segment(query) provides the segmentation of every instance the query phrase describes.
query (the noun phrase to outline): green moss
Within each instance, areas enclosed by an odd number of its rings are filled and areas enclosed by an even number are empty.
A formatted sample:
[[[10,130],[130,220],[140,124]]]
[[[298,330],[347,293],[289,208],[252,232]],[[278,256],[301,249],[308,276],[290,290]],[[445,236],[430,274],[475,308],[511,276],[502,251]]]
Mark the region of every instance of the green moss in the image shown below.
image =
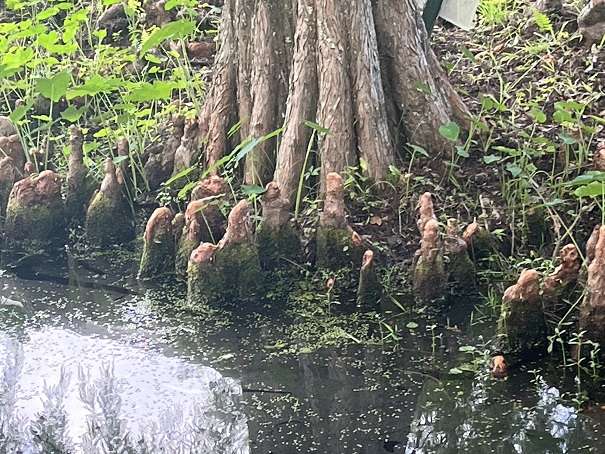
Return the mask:
[[[66,237],[65,224],[65,214],[62,206],[50,208],[42,205],[35,205],[28,207],[21,206],[16,200],[10,200],[7,206],[5,230],[5,234],[6,244],[9,249],[19,249],[23,250],[45,248],[48,246],[53,246],[64,241]]]
[[[497,329],[498,339],[498,348],[504,352],[520,357],[527,353],[541,349],[545,347],[547,342],[547,328],[541,304],[513,303],[504,302],[502,305],[502,310]]]
[[[186,230],[181,237],[176,253],[175,266],[175,270],[178,276],[185,277],[188,271],[189,261],[190,256],[194,249],[200,245],[200,242],[196,240],[188,240]]]
[[[379,311],[381,306],[382,286],[374,269],[373,268],[360,272],[359,284],[357,294],[357,309],[364,311]]]
[[[445,265],[448,286],[451,294],[456,298],[472,296],[477,294],[476,278],[477,278],[475,265],[470,259],[465,251],[461,253],[448,256],[448,260]]]
[[[152,241],[151,245],[144,245],[138,275],[140,279],[151,279],[166,274],[175,272],[175,254],[174,239],[169,232],[162,232],[157,234],[156,238]]]
[[[65,197],[65,209],[68,220],[80,223],[85,220],[87,209],[91,201],[94,191],[97,185],[92,178],[87,177],[82,188],[74,191],[70,190],[67,191]]]
[[[289,223],[282,226],[276,231],[269,229],[263,221],[257,229],[257,241],[261,266],[265,270],[273,269],[277,266],[279,258],[286,258],[293,261],[297,261],[300,250],[300,243],[297,236],[292,227]]]
[[[121,244],[129,242],[133,240],[135,235],[131,212],[122,198],[118,201],[109,198],[100,191],[92,201],[87,212],[85,226],[86,238],[91,245],[103,247],[113,244]]]
[[[360,266],[364,250],[360,247],[355,246],[351,238],[351,234],[345,230],[331,227],[319,227],[317,231],[317,267],[330,270],[338,270],[344,268],[358,269]]]
[[[434,258],[427,260],[420,256],[414,268],[413,283],[415,298],[417,305],[423,306],[439,304],[443,302],[445,296],[446,280],[443,258],[442,254],[436,254]]]
[[[217,302],[232,301],[244,301],[256,298],[263,288],[263,276],[260,266],[258,250],[255,244],[233,244],[216,251],[212,260],[208,263],[196,264],[189,263],[188,274],[188,304],[193,308]]]

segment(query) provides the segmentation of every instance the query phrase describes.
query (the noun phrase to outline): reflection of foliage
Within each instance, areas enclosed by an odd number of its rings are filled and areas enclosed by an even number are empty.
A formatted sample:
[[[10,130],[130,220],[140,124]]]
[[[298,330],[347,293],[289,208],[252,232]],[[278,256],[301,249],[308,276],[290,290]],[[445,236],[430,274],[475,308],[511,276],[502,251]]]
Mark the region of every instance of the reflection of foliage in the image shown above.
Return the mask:
[[[440,382],[426,381],[408,440],[408,452],[423,453],[457,453],[462,452],[485,453],[546,453],[589,452],[590,448],[583,423],[575,409],[560,403],[559,390],[548,386],[542,377],[537,378],[538,403],[529,408],[506,394],[506,382],[494,387],[494,380],[484,376],[473,383],[460,381]]]
[[[100,378],[92,380],[89,372],[80,371],[80,398],[89,412],[87,419],[86,432],[76,450],[67,432],[68,417],[63,407],[63,402],[70,377],[62,370],[58,385],[44,387],[43,408],[34,421],[29,423],[21,418],[15,409],[21,363],[19,350],[14,354],[10,349],[0,381],[0,453],[15,453],[22,452],[46,454],[83,452],[87,454],[104,453],[142,454],[165,453],[184,454],[188,453],[245,454],[249,452],[247,419],[240,409],[239,398],[242,392],[239,382],[230,378],[221,378],[211,385],[210,401],[206,406],[195,405],[190,415],[181,407],[163,413],[159,422],[143,429],[140,436],[130,431],[121,415],[121,388],[111,366],[102,366]]]

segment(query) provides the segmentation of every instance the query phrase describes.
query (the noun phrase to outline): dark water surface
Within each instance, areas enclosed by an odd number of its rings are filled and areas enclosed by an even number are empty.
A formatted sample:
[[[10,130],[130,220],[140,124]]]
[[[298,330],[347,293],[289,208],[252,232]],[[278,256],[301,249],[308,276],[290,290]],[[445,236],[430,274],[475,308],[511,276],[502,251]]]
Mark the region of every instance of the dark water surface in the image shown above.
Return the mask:
[[[81,369],[92,379],[98,378],[102,366],[111,367],[121,387],[123,417],[134,434],[163,418],[176,406],[187,419],[198,409],[220,404],[210,392],[216,381],[234,379],[233,393],[237,395],[237,422],[228,430],[237,430],[237,446],[224,446],[224,453],[437,453],[559,453],[605,452],[597,421],[602,415],[601,409],[585,414],[577,412],[544,370],[512,372],[506,381],[489,377],[486,363],[478,367],[479,373],[453,373],[442,364],[449,359],[454,366],[460,351],[471,350],[469,358],[481,361],[480,346],[472,347],[472,334],[417,328],[418,334],[408,336],[398,351],[385,353],[380,345],[355,345],[325,348],[296,355],[278,352],[274,347],[286,338],[284,332],[290,320],[283,312],[260,308],[221,312],[208,317],[172,310],[174,301],[184,297],[182,289],[143,287],[133,279],[133,267],[98,261],[93,264],[68,258],[0,271],[0,295],[4,306],[0,315],[0,374],[12,366],[19,372],[18,412],[29,421],[40,411],[43,386],[57,383],[62,369],[71,375],[65,406],[69,416],[70,435],[78,442],[84,432],[87,410],[78,397],[78,374]]]

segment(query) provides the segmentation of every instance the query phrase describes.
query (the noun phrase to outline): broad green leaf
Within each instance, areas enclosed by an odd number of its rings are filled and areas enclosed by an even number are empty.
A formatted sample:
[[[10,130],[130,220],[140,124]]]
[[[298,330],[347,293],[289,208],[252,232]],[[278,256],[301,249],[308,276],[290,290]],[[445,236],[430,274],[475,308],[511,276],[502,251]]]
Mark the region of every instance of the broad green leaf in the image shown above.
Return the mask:
[[[142,57],[153,47],[157,46],[168,39],[179,39],[189,35],[195,31],[196,25],[194,21],[182,19],[174,22],[169,23],[160,29],[154,31],[144,43],[141,48],[140,55]]]
[[[454,122],[450,122],[449,124],[441,125],[439,128],[439,133],[447,140],[453,142],[457,141],[460,133],[460,127]]]
[[[506,166],[506,170],[510,172],[513,177],[516,177],[521,174],[522,170],[518,165],[510,163],[509,162]]]
[[[455,367],[453,369],[452,367],[449,371],[450,374],[455,375],[461,374],[464,372],[460,369]]]
[[[461,145],[458,145],[454,148],[456,148],[457,155],[461,157],[468,158],[469,156],[469,154],[465,147]]]
[[[124,96],[124,100],[128,102],[142,102],[154,100],[166,100],[170,99],[173,87],[173,84],[169,82],[158,81],[154,81],[153,85],[147,82],[142,82],[139,87],[132,89]]]
[[[21,105],[15,108],[11,114],[9,116],[10,120],[14,123],[18,123],[25,115],[29,109],[30,109],[34,102],[33,100],[31,101],[25,105]]]
[[[256,185],[241,185],[241,189],[243,194],[249,197],[254,195],[258,195],[263,193],[267,190],[264,187]]]
[[[74,123],[80,119],[84,113],[88,110],[88,106],[84,106],[77,108],[74,106],[69,106],[68,108],[61,112],[61,117],[66,120],[70,122]]]
[[[107,77],[103,77],[98,74],[94,74],[83,84],[72,89],[67,95],[67,99],[72,99],[79,96],[94,96],[100,93],[108,93],[117,89],[125,85],[124,80],[116,78],[115,76]]]
[[[602,197],[605,193],[605,184],[602,182],[593,181],[587,185],[578,187],[573,193],[578,197],[588,197],[593,198]]]
[[[495,162],[499,162],[502,158],[498,156],[494,155],[488,155],[483,157],[483,159],[486,164],[490,164]]]
[[[36,79],[36,91],[46,98],[51,100],[54,102],[58,102],[60,98],[66,94],[69,85],[71,81],[71,75],[67,73],[58,73],[49,78],[40,78]]]
[[[535,107],[532,107],[530,112],[532,117],[539,123],[542,124],[547,121],[547,117],[542,111]]]
[[[415,329],[419,327],[418,323],[414,322],[411,321],[406,324],[406,327],[409,329]]]
[[[36,19],[39,21],[43,21],[49,18],[54,16],[60,12],[59,8],[55,6],[47,8],[36,15]]]
[[[561,133],[559,136],[559,137],[563,142],[564,144],[568,145],[572,145],[577,143],[578,142],[576,138],[573,137],[566,133]]]

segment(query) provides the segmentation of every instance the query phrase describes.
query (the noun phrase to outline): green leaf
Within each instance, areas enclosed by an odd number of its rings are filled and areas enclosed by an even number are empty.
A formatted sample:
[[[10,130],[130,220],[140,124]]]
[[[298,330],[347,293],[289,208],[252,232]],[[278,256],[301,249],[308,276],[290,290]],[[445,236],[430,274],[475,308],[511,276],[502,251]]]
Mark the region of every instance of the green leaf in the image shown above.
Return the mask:
[[[36,15],[36,19],[39,21],[43,21],[49,18],[54,16],[60,12],[59,8],[55,6],[46,9],[42,11]]]
[[[195,31],[196,25],[194,21],[182,19],[174,22],[169,23],[160,29],[154,31],[142,45],[140,53],[140,57],[144,56],[151,48],[159,45],[168,39],[180,39],[189,35]]]
[[[197,185],[197,181],[191,181],[186,184],[179,192],[177,196],[180,200],[186,198],[187,194]]]
[[[30,108],[31,108],[34,103],[33,99],[32,101],[31,101],[25,105],[21,105],[15,108],[11,114],[9,116],[10,120],[14,123],[18,123],[25,115]]]
[[[328,135],[332,135],[332,131],[328,129],[323,127],[316,123],[308,120],[303,120],[303,123],[307,126],[320,133],[322,133]]]
[[[411,321],[406,324],[406,328],[411,329],[415,329],[419,327],[418,323]]]
[[[36,91],[46,98],[51,100],[54,102],[58,102],[60,98],[66,94],[69,85],[71,81],[71,75],[67,73],[58,73],[50,78],[40,78],[36,79]]]
[[[459,47],[459,51],[470,60],[475,64],[478,64],[477,60],[467,47],[463,45],[462,45],[460,46]]]
[[[417,153],[423,156],[428,158],[429,156],[428,152],[423,148],[419,146],[407,143],[409,144],[407,144],[413,151],[413,153]]]
[[[254,195],[258,195],[263,193],[267,191],[264,187],[256,185],[243,185],[242,183],[241,188],[243,194],[249,197]]]
[[[605,193],[605,184],[602,182],[593,181],[587,185],[578,187],[573,193],[578,197],[588,197],[593,198],[602,197]]]
[[[453,369],[452,367],[449,371],[450,374],[455,375],[461,374],[464,372],[460,369],[455,367]]]
[[[559,137],[563,142],[564,144],[568,145],[572,145],[577,143],[578,142],[577,139],[564,132],[560,134]]]
[[[61,117],[66,120],[73,123],[79,120],[82,116],[88,109],[88,107],[84,106],[77,108],[74,106],[69,106],[68,108],[61,112]]]
[[[439,133],[447,140],[453,142],[457,141],[460,133],[460,127],[454,122],[450,122],[449,124],[441,125],[439,128]]]
[[[506,166],[506,170],[510,172],[513,177],[516,177],[522,173],[522,169],[517,165],[516,164],[508,163]]]
[[[94,96],[101,93],[109,93],[125,85],[124,79],[119,79],[114,76],[108,77],[103,77],[98,74],[94,74],[83,84],[74,88],[66,95],[67,99],[72,99],[79,96]]]
[[[541,32],[553,32],[553,27],[551,22],[547,15],[535,9],[534,8],[533,13],[534,19],[537,25]]]
[[[494,155],[488,155],[483,157],[483,159],[486,164],[490,164],[495,162],[499,162],[502,158],[498,156]]]
[[[454,148],[456,148],[457,155],[461,157],[468,158],[469,156],[468,150],[463,146],[462,145],[458,145]]]
[[[540,110],[535,107],[532,107],[530,111],[531,115],[539,124],[543,124],[547,120],[547,116]]]
[[[173,83],[156,80],[153,85],[147,82],[143,82],[136,88],[131,89],[124,97],[124,100],[128,102],[144,102],[154,100],[167,100],[171,98],[172,91],[173,87]]]

